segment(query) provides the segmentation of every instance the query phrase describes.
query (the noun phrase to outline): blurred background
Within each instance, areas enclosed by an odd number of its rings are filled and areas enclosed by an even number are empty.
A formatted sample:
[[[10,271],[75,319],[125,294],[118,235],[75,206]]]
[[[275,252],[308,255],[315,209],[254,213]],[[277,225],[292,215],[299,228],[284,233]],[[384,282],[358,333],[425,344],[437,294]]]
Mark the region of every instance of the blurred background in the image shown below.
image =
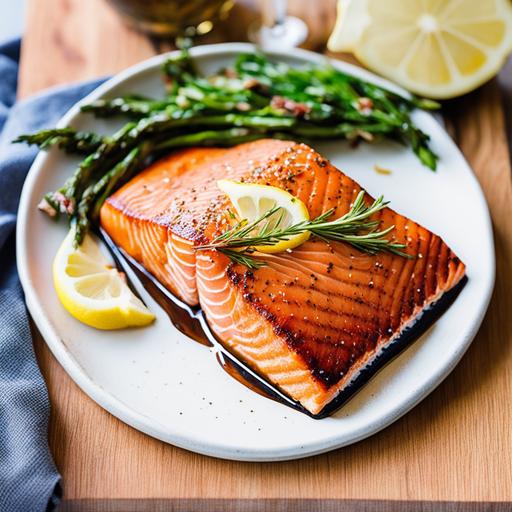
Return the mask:
[[[75,0],[57,0],[56,4],[66,13],[66,23],[61,23],[51,12],[45,13],[44,20],[35,20],[25,16],[30,0],[0,0],[0,42],[23,35],[24,27],[38,25],[52,32],[52,48],[41,48],[42,52],[50,50],[56,62],[65,61],[67,72],[62,75],[53,71],[45,75],[45,65],[41,66],[39,75],[31,77],[34,87],[28,91],[21,89],[18,96],[61,83],[72,82],[99,75],[88,66],[83,66],[79,58],[84,44],[91,44],[96,48],[88,49],[89,59],[95,58],[94,66],[97,70],[103,67],[109,73],[122,69],[133,62],[134,55],[141,61],[155,52],[163,52],[172,49],[177,32],[183,35],[185,27],[194,27],[188,35],[198,35],[197,42],[201,44],[228,41],[241,41],[250,39],[267,48],[300,46],[325,53],[325,45],[334,25],[336,16],[336,0],[326,0],[311,2],[293,0],[173,0],[173,9],[163,6],[162,0],[88,0],[77,10]],[[127,58],[128,51],[118,47],[119,42],[112,39],[107,48],[97,42],[106,40],[104,35],[118,30],[119,24],[139,29],[137,36],[132,36],[131,43],[138,45],[133,50],[132,58]],[[505,106],[508,120],[512,114],[512,65],[510,59],[497,78],[506,101]],[[74,25],[85,10],[98,22],[91,30],[87,40],[82,40],[83,30],[78,33]],[[342,59],[354,61],[353,55],[343,54]],[[28,70],[33,63],[24,67]],[[107,49],[109,56],[104,55]]]
[[[22,32],[24,21],[24,15],[26,4],[26,0],[0,0],[0,11],[2,14],[0,17],[0,42],[13,37],[19,36]]]

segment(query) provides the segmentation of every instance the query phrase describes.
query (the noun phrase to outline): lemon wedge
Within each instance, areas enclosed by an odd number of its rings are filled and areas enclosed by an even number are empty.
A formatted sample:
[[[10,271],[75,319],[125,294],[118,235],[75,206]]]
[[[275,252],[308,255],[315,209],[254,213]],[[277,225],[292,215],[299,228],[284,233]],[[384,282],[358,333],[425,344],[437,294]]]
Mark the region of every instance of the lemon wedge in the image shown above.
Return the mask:
[[[271,226],[280,220],[278,228],[283,229],[303,221],[308,221],[310,217],[307,208],[303,202],[286,191],[276,187],[256,184],[246,184],[230,180],[219,180],[217,183],[219,188],[228,196],[240,219],[246,219],[250,222],[255,220],[274,207],[281,207],[279,211],[267,219]],[[265,253],[276,253],[295,248],[308,240],[310,233],[305,232],[293,236],[286,240],[281,241],[273,245],[254,247],[257,251]]]
[[[53,263],[53,273],[54,285],[58,296],[63,306],[73,317],[90,326],[100,329],[117,329],[133,326],[143,326],[152,322],[155,317],[133,293],[128,286],[122,273],[113,268],[102,253],[97,243],[91,235],[86,235],[82,244],[78,249],[73,246],[74,230],[70,231],[60,246]]]
[[[449,98],[469,92],[489,79],[499,71],[512,48],[512,1],[504,0],[339,0],[337,21],[327,47],[332,51],[352,52],[365,66],[398,83],[413,92],[429,97],[441,99]]]

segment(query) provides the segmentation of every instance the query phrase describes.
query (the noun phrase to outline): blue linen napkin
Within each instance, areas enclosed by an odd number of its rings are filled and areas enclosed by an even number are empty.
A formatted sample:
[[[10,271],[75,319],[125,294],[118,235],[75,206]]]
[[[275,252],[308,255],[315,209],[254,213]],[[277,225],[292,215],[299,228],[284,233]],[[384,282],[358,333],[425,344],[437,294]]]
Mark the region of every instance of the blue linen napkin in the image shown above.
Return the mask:
[[[10,143],[19,134],[32,132],[45,127],[53,127],[62,115],[75,103],[96,87],[99,81],[52,89],[27,100],[15,103],[20,42],[16,40],[0,46],[0,404],[0,512],[39,512],[54,509],[58,504],[60,492],[59,482],[60,478],[49,451],[47,437],[48,419],[50,406],[46,388],[35,359],[23,294],[18,278],[15,262],[15,235],[16,213],[24,180],[37,151],[34,147]]]

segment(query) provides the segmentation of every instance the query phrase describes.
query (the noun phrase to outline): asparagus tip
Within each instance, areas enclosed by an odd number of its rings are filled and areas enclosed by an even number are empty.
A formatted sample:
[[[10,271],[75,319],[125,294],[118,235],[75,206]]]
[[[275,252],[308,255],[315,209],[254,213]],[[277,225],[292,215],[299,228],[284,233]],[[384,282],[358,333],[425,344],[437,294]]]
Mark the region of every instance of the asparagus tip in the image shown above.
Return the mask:
[[[418,147],[417,153],[419,158],[422,163],[433,171],[436,171],[437,166],[438,156],[427,147]]]
[[[441,104],[438,102],[434,100],[426,98],[415,98],[414,103],[415,106],[424,110],[437,110],[441,108]]]

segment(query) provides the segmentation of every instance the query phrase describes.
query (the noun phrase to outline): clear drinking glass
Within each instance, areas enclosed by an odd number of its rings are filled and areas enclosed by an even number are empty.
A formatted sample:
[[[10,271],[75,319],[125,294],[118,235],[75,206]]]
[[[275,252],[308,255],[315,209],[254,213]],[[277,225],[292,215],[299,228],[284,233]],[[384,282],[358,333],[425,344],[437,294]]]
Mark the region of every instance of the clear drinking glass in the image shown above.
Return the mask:
[[[210,32],[217,21],[225,18],[234,4],[234,0],[106,0],[119,11],[130,25],[139,30],[155,36],[168,37],[175,37],[191,31],[199,36]]]
[[[250,40],[266,50],[276,50],[297,47],[305,41],[308,35],[308,29],[306,23],[299,18],[287,14],[288,8],[288,4],[287,0],[261,0],[263,4],[262,9],[262,21],[250,27],[248,35]]]

